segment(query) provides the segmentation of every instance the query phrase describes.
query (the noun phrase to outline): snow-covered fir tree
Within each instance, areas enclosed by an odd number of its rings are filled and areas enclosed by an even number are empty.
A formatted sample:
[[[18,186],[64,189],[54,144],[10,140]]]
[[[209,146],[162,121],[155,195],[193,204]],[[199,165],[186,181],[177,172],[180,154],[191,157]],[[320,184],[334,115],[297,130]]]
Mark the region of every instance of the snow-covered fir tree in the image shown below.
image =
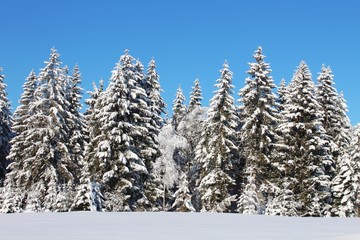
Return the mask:
[[[66,76],[59,59],[59,55],[55,49],[52,48],[49,61],[45,62],[46,66],[41,71],[38,77],[38,85],[34,94],[34,101],[30,102],[29,107],[31,114],[29,118],[26,130],[18,134],[23,134],[24,139],[30,143],[17,158],[12,158],[13,163],[9,166],[11,173],[4,184],[6,189],[12,188],[15,192],[14,195],[9,189],[4,201],[3,212],[32,211],[66,211],[70,208],[74,185],[77,181],[79,166],[78,162],[73,161],[68,146],[68,142],[69,126],[66,124],[71,117],[68,111],[70,107],[66,97]],[[20,206],[15,204],[21,202]],[[21,195],[16,194],[21,191]],[[13,155],[11,151],[9,155]]]
[[[323,65],[320,73],[318,79],[317,95],[318,101],[322,108],[323,112],[323,124],[326,131],[330,138],[332,148],[332,152],[335,163],[339,163],[338,158],[342,156],[346,151],[349,146],[350,140],[350,122],[347,115],[347,107],[345,101],[343,101],[343,97],[339,96],[335,87],[334,86],[333,75],[330,67],[326,67]]]
[[[23,86],[23,93],[20,98],[19,105],[14,112],[13,127],[12,127],[15,135],[11,142],[11,152],[7,159],[22,159],[25,153],[24,150],[31,144],[26,137],[28,133],[28,120],[32,114],[29,110],[30,104],[34,101],[35,97],[35,91],[37,84],[37,78],[35,72],[31,71],[25,82]],[[22,203],[23,194],[21,189],[17,189],[15,182],[23,182],[22,178],[26,178],[25,172],[20,172],[19,166],[20,162],[13,162],[9,168],[13,169],[7,176],[8,180],[6,185],[7,201],[7,208],[15,208],[17,212],[22,211]],[[5,210],[6,213],[9,210]]]
[[[286,102],[286,99],[289,94],[285,79],[282,79],[278,88],[277,95],[278,93],[277,104],[277,108],[280,114],[284,109],[284,106]]]
[[[188,111],[190,112],[194,109],[201,106],[201,100],[203,99],[199,79],[196,79],[194,82],[194,87],[193,85],[192,90],[190,94],[190,99],[188,107]]]
[[[149,173],[146,167],[146,157],[156,152],[156,144],[149,139],[148,130],[150,116],[147,101],[146,93],[141,84],[143,76],[140,65],[135,63],[135,59],[126,50],[112,72],[111,81],[108,88],[100,97],[100,110],[97,117],[100,124],[100,132],[98,136],[99,142],[95,147],[96,151],[94,158],[90,160],[89,167],[90,181],[99,183],[105,200],[105,206],[108,211],[131,211],[144,209],[147,202],[146,196],[144,194],[144,183],[150,178]]]
[[[342,95],[339,95],[334,85],[333,75],[330,67],[325,67],[324,64],[318,77],[317,97],[318,101],[322,108],[323,114],[323,125],[329,137],[329,140],[331,144],[331,152],[336,169],[337,170],[333,173],[337,175],[331,178],[335,178],[332,184],[333,200],[333,215],[338,216],[342,216],[351,215],[351,201],[353,201],[353,197],[349,197],[349,188],[352,184],[352,169],[349,158],[348,151],[350,143],[350,121],[346,114],[347,110],[346,103]]]
[[[68,143],[71,156],[72,154],[73,161],[77,162],[82,163],[83,159],[85,143],[85,120],[83,115],[80,111],[82,107],[81,101],[83,92],[82,94],[83,89],[80,87],[81,81],[81,74],[78,65],[76,65],[73,70],[72,75],[68,77],[68,81],[67,83],[68,87],[67,92],[67,99],[69,103],[69,109],[68,109],[71,118],[69,119],[67,124],[69,128],[69,134],[70,138]]]
[[[350,148],[349,153],[350,151],[350,164],[353,169],[352,182],[353,180],[352,188],[353,188],[351,193],[349,193],[350,195],[354,194],[354,211],[356,216],[360,216],[360,124],[357,124],[354,128],[352,132],[352,134]],[[346,185],[344,184],[340,187],[344,189],[338,189],[341,190],[348,190]],[[343,201],[344,203],[348,202],[345,195],[343,191],[342,194],[345,198]]]
[[[164,100],[161,96],[161,92],[163,91],[161,88],[159,80],[160,78],[156,70],[156,63],[154,59],[153,59],[149,62],[147,72],[145,78],[145,89],[148,97],[150,101],[149,105],[150,111],[153,115],[153,120],[160,128],[164,125],[164,121],[161,115],[166,113],[166,104]]]
[[[310,71],[306,63],[302,61],[294,75],[291,83],[289,86],[289,96],[286,101],[284,113],[284,122],[281,123],[279,128],[283,135],[282,145],[288,147],[284,150],[285,159],[282,179],[288,184],[287,188],[289,193],[294,194],[293,198],[297,207],[297,214],[301,216],[327,216],[330,214],[331,202],[331,194],[330,190],[331,176],[333,173],[333,161],[330,149],[330,144],[325,130],[322,124],[322,110],[316,96],[314,84],[312,80]]]
[[[101,108],[101,94],[103,94],[104,89],[104,81],[100,79],[98,87],[94,82],[93,85],[93,91],[87,92],[91,98],[84,100],[88,107],[85,113],[86,127],[86,137],[88,142],[85,147],[84,154],[84,160],[82,165],[82,169],[80,173],[80,183],[77,188],[77,192],[70,210],[77,210],[75,211],[85,210],[89,210],[102,211],[104,207],[103,200],[103,196],[101,192],[101,187],[99,183],[90,181],[95,179],[90,174],[89,170],[91,166],[98,163],[94,162],[95,157],[97,152],[97,147],[101,139],[101,127],[99,119],[98,119]]]
[[[144,74],[144,68],[141,62],[138,59],[135,64],[135,71],[136,81],[133,86],[129,85],[133,93],[129,94],[134,97],[136,92],[137,97],[132,99],[133,103],[130,106],[131,115],[134,123],[137,127],[140,134],[134,137],[134,144],[139,150],[139,157],[144,161],[147,173],[142,175],[143,179],[141,180],[143,185],[142,192],[142,197],[137,201],[136,205],[137,211],[154,210],[158,210],[160,205],[157,204],[158,195],[156,189],[160,183],[157,182],[153,174],[153,165],[156,159],[160,156],[160,152],[158,138],[162,120],[161,115],[156,112],[152,112],[151,106],[152,104],[152,100],[148,93],[157,91],[157,89],[152,89],[153,86],[147,84],[146,77]],[[162,100],[158,98],[159,110],[163,110],[160,106]],[[158,90],[160,92],[160,85]]]
[[[194,212],[195,210],[191,202],[191,194],[190,194],[188,178],[187,174],[185,171],[180,177],[179,186],[178,190],[174,193],[174,196],[173,196],[175,200],[171,208],[179,212],[190,212],[188,211]]]
[[[10,110],[10,103],[7,97],[6,87],[8,87],[4,82],[5,75],[1,75],[2,69],[0,66],[0,187],[2,187],[5,176],[7,170],[6,169],[9,163],[10,162],[6,159],[9,153],[10,149],[10,141],[12,137],[11,127],[12,123],[11,115]]]
[[[271,194],[270,190],[273,183],[276,179],[274,175],[272,155],[276,154],[276,142],[278,139],[276,128],[280,121],[277,109],[276,96],[273,92],[275,85],[270,73],[271,73],[270,65],[264,61],[265,57],[262,52],[262,48],[260,46],[253,55],[255,62],[250,64],[250,69],[246,72],[251,76],[246,79],[246,85],[239,93],[241,105],[240,109],[242,124],[240,131],[241,153],[246,163],[245,168],[245,173],[248,177],[245,181],[244,197],[240,197],[238,204],[240,212],[253,213],[264,213],[267,201],[267,195]]]
[[[356,175],[349,155],[346,151],[345,153],[338,157],[337,174],[333,180],[332,185],[333,202],[332,207],[332,215],[334,216],[347,217],[351,217],[355,216],[356,192],[355,185],[356,187]]]
[[[201,165],[201,175],[198,189],[201,201],[202,211],[206,211],[227,212],[231,211],[231,206],[236,196],[233,189],[235,185],[234,172],[234,166],[237,161],[237,152],[238,150],[235,136],[238,120],[235,109],[233,96],[232,74],[226,60],[221,71],[221,75],[216,84],[217,90],[210,103],[210,108],[208,112],[208,117],[205,122],[205,128],[201,137],[200,145],[197,149],[196,153],[198,161]]]
[[[179,86],[177,90],[175,99],[173,101],[173,108],[172,106],[173,113],[172,122],[176,129],[179,123],[185,115],[186,113],[185,98],[183,91],[180,85]]]

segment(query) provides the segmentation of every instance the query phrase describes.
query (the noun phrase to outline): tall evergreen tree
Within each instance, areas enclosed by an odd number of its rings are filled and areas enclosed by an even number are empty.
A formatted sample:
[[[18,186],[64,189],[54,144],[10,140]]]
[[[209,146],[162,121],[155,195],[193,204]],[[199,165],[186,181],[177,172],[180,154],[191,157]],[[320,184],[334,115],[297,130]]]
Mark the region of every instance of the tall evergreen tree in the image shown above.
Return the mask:
[[[196,79],[194,82],[194,86],[192,88],[192,92],[190,94],[190,100],[188,108],[188,111],[191,112],[194,108],[202,106],[201,105],[201,100],[203,99],[200,84],[199,79]]]
[[[9,163],[6,158],[8,156],[10,149],[10,141],[12,137],[11,126],[12,122],[10,110],[10,104],[7,95],[6,90],[5,90],[7,86],[4,82],[5,76],[1,74],[3,68],[0,68],[0,187],[3,186],[3,182],[5,178],[6,170],[7,166]]]
[[[76,65],[73,70],[72,76],[69,77],[67,83],[68,87],[67,94],[67,99],[69,103],[69,107],[68,111],[69,111],[70,118],[67,123],[69,127],[69,134],[70,138],[68,143],[68,147],[70,151],[73,161],[77,162],[82,163],[83,159],[85,143],[85,120],[83,115],[80,111],[82,107],[81,101],[82,97],[82,93],[83,89],[80,87],[81,81],[81,74],[78,65]]]
[[[354,203],[354,211],[356,216],[360,216],[360,124],[357,124],[354,128],[352,134],[351,142],[350,147],[350,164],[353,169],[353,176],[352,174],[353,180],[352,189],[350,188],[350,195],[352,194],[354,195],[353,199],[354,199],[353,205]],[[343,183],[344,189],[339,189],[342,190],[349,190],[348,188],[349,187],[344,184]],[[346,196],[347,195],[343,193],[348,193],[348,191],[344,192],[341,193],[346,197]],[[346,200],[345,198],[343,201],[346,203],[344,200]],[[351,197],[350,200],[351,202]]]
[[[208,117],[205,122],[205,128],[202,135],[202,140],[198,143],[202,145],[198,147],[196,152],[198,160],[201,164],[201,175],[198,189],[201,199],[202,211],[206,211],[227,212],[231,211],[231,205],[235,198],[234,188],[235,182],[233,168],[234,163],[238,160],[236,158],[238,149],[235,137],[236,129],[238,121],[234,106],[232,78],[232,74],[226,60],[221,71],[221,75],[215,86],[219,89],[215,93],[210,103],[210,108],[208,112]]]
[[[31,71],[25,82],[23,86],[23,93],[20,98],[19,105],[14,113],[13,130],[15,135],[11,142],[11,151],[8,157],[9,161],[23,159],[27,153],[23,150],[28,148],[32,143],[28,141],[26,137],[29,133],[28,121],[33,113],[29,110],[30,104],[34,101],[35,97],[35,91],[37,84],[37,78],[35,72]],[[21,161],[15,161],[8,167],[13,170],[7,175],[8,180],[6,186],[7,197],[8,199],[6,203],[6,208],[13,208],[16,212],[22,211],[22,202],[24,197],[21,189],[16,186],[16,183],[21,183],[25,182],[28,177],[25,171],[21,171],[22,169],[21,165]],[[4,210],[6,212],[12,210]]]
[[[320,216],[329,215],[330,211],[331,198],[330,189],[331,173],[333,170],[333,160],[330,151],[330,144],[324,128],[322,124],[322,110],[315,93],[315,89],[308,66],[302,61],[295,73],[289,88],[289,96],[285,105],[284,116],[285,121],[280,125],[280,129],[284,134],[282,144],[288,148],[283,151],[287,160],[285,163],[283,177],[289,185],[287,188],[289,193],[294,194],[294,198],[297,209],[297,213],[301,216]]]
[[[38,85],[35,91],[35,100],[29,104],[29,109],[32,114],[28,119],[27,130],[23,133],[26,140],[32,143],[23,150],[24,154],[18,158],[12,159],[15,163],[9,166],[12,172],[5,184],[7,188],[12,185],[15,190],[20,190],[23,194],[22,206],[19,208],[11,206],[14,201],[12,193],[6,197],[3,209],[7,212],[12,212],[21,210],[32,211],[67,211],[70,207],[72,190],[78,174],[79,166],[79,162],[74,162],[70,155],[67,143],[68,139],[69,128],[66,124],[70,116],[68,110],[69,104],[66,98],[66,77],[56,50],[52,48],[49,61],[45,62],[46,66],[41,71],[38,78]],[[16,176],[23,176],[17,180]]]
[[[160,127],[162,127],[164,123],[163,119],[161,115],[166,113],[166,104],[164,100],[161,96],[161,92],[163,91],[161,88],[159,80],[160,78],[156,70],[156,63],[154,59],[153,59],[149,62],[147,72],[145,78],[145,89],[148,97],[150,101],[149,106],[150,110],[153,114],[153,121]]]
[[[100,183],[105,201],[106,209],[112,211],[124,211],[142,209],[142,205],[146,201],[143,191],[145,182],[149,177],[145,157],[154,153],[154,145],[148,137],[148,125],[150,116],[147,102],[146,93],[140,83],[144,76],[139,72],[141,65],[135,63],[135,59],[126,50],[113,70],[110,85],[99,100],[100,104],[100,110],[97,118],[100,124],[100,133],[95,155],[89,164],[89,172],[92,182]]]
[[[101,108],[101,96],[104,90],[104,81],[100,79],[99,86],[93,83],[93,91],[89,92],[90,98],[85,101],[88,107],[85,113],[86,127],[86,137],[88,142],[85,147],[84,154],[84,160],[82,166],[82,170],[80,174],[80,181],[74,201],[72,205],[71,210],[93,210],[102,211],[104,207],[102,201],[103,196],[101,193],[101,186],[96,182],[91,182],[96,178],[90,175],[90,169],[95,165],[99,163],[96,161],[97,147],[101,139],[101,127],[100,120],[98,119]],[[93,200],[97,199],[97,201]]]
[[[337,92],[336,88],[334,86],[333,75],[330,67],[323,66],[318,78],[318,82],[317,95],[318,101],[322,108],[323,112],[323,124],[326,131],[330,138],[332,145],[332,153],[335,163],[339,163],[338,158],[342,156],[346,151],[349,146],[350,140],[350,122],[346,114],[347,110],[346,104]]]
[[[344,98],[338,94],[336,89],[334,86],[333,75],[330,67],[325,67],[323,64],[321,72],[318,77],[317,98],[323,112],[323,125],[329,137],[331,145],[331,153],[335,164],[336,170],[331,177],[334,178],[332,185],[333,199],[332,214],[336,216],[344,216],[353,214],[351,203],[353,201],[353,197],[349,197],[349,189],[353,183],[352,182],[352,169],[348,153],[348,149],[350,144],[350,122],[347,116],[347,107]]]
[[[267,195],[274,179],[272,167],[272,159],[278,138],[277,134],[275,130],[280,121],[277,109],[276,96],[273,92],[275,85],[270,74],[271,72],[270,65],[264,61],[265,57],[262,52],[262,48],[260,46],[255,52],[253,56],[256,62],[250,64],[250,69],[246,72],[251,76],[246,79],[246,85],[239,93],[241,105],[240,110],[243,124],[240,130],[240,138],[242,149],[242,155],[246,162],[245,173],[248,177],[245,186],[244,197],[239,198],[238,207],[244,212],[248,212],[247,208],[252,208],[251,213],[263,213],[265,209],[267,201]],[[266,191],[261,191],[262,188]],[[246,206],[249,204],[253,206]]]
[[[284,106],[286,102],[286,99],[289,94],[285,79],[282,79],[280,82],[280,84],[277,93],[278,93],[277,104],[277,108],[280,114],[284,110]]]
[[[173,113],[172,122],[175,127],[176,130],[177,126],[185,115],[186,111],[186,107],[184,103],[185,99],[181,86],[179,86],[176,93],[176,97],[173,102],[173,109],[172,107]]]

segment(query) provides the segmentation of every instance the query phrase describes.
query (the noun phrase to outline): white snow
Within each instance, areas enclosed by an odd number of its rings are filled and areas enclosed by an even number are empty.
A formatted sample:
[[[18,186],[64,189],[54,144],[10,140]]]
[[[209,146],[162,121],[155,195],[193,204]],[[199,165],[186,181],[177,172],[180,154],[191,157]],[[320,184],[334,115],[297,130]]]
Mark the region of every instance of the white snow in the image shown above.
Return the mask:
[[[168,213],[164,212],[150,213],[132,213],[128,212],[114,213],[83,212],[65,213],[0,214],[1,239],[8,240],[61,240],[65,239],[88,240],[103,239],[110,240],[114,239],[139,240],[149,239],[164,240],[202,239],[207,240],[218,240],[247,239],[256,240],[263,239],[270,240],[274,239],[309,240],[313,239],[320,240],[324,239],[337,240],[351,240],[360,239],[359,218],[299,218],[251,215],[208,213]]]

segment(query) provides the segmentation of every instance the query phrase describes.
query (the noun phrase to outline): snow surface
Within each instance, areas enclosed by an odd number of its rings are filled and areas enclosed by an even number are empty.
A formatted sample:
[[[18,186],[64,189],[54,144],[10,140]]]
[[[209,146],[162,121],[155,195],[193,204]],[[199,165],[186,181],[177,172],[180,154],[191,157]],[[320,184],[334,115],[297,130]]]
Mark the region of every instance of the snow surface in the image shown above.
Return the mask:
[[[164,212],[150,213],[126,213],[72,212],[70,213],[33,213],[11,214],[0,214],[1,239],[8,240],[50,240],[65,239],[86,240],[99,239],[110,240],[114,239],[139,240],[149,239],[164,240],[192,239],[215,240],[249,239],[254,240],[264,239],[269,240],[274,239],[278,240],[285,239],[312,239],[345,240],[360,239],[360,218],[299,218],[251,215],[210,213],[168,213]]]

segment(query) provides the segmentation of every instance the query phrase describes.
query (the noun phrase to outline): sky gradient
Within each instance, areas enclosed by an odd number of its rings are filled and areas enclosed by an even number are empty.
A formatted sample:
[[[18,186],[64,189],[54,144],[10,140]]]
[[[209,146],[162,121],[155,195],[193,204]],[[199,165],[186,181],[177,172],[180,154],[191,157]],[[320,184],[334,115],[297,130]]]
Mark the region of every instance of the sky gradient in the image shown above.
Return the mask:
[[[354,0],[297,0],[265,0],[249,1],[227,0],[187,0],[177,1],[155,0],[135,0],[131,1],[113,0],[65,0],[59,1],[37,0],[1,0],[0,27],[0,65],[4,70],[2,74],[6,75],[5,82],[8,86],[7,91],[13,110],[17,106],[25,79],[33,68],[37,74],[49,57],[50,49],[54,46],[59,52],[61,61],[71,69],[78,62],[83,79],[82,87],[87,91],[92,90],[91,83],[103,78],[107,84],[113,68],[125,49],[129,49],[131,55],[143,62],[145,69],[153,56],[156,61],[161,85],[164,91],[163,96],[170,110],[178,86],[180,83],[188,100],[194,80],[199,77],[204,96],[203,105],[208,106],[214,90],[215,81],[219,77],[223,62],[226,58],[234,75],[233,82],[236,94],[244,85],[248,63],[253,61],[252,54],[261,45],[267,60],[271,65],[273,77],[277,86],[282,78],[289,82],[300,61],[304,60],[309,66],[315,83],[322,64],[328,65],[332,68],[337,90],[343,91],[349,107],[349,114],[352,124],[360,123],[360,77],[357,72],[360,68],[360,1]]]

